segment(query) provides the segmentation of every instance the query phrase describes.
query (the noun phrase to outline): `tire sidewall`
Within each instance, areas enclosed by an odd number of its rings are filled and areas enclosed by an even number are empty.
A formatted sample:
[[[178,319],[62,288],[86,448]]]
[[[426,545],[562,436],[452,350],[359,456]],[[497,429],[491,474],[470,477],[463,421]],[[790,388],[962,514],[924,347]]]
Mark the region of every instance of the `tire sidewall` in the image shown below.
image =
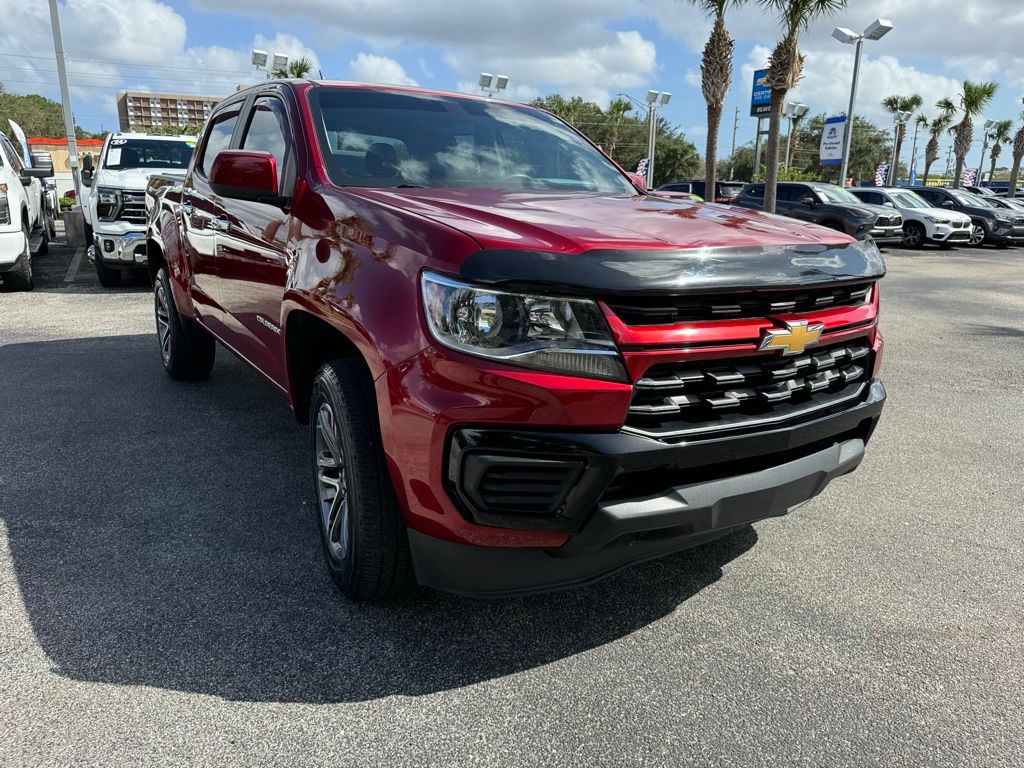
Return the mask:
[[[926,240],[926,232],[923,226],[917,222],[910,222],[905,226],[904,239],[904,245],[914,248],[921,248]],[[911,233],[916,233],[916,242],[912,242]]]

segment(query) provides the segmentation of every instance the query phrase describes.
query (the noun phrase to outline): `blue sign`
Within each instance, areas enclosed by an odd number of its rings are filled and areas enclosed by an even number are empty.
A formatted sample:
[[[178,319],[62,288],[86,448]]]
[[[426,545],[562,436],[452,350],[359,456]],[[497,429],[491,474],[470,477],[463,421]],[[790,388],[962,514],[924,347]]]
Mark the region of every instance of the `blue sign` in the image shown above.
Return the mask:
[[[841,165],[846,125],[846,116],[836,116],[825,119],[819,153],[819,161],[821,165]]]
[[[768,69],[762,69],[754,71],[750,115],[753,117],[762,117],[767,116],[770,112],[771,94],[771,90],[766,82]]]

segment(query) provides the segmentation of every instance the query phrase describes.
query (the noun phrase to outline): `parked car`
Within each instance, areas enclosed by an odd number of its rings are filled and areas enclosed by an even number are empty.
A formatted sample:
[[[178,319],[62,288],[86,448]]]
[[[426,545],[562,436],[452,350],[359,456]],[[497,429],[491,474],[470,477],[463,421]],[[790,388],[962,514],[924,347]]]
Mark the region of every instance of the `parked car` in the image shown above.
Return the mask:
[[[1017,215],[1009,211],[996,208],[987,197],[983,198],[964,189],[954,189],[918,186],[909,188],[921,196],[933,206],[959,212],[970,216],[972,223],[972,231],[969,244],[977,247],[987,243],[1001,247],[1024,242],[1024,215]]]
[[[877,324],[883,262],[875,244],[773,216],[649,196],[574,128],[541,110],[521,104],[417,89],[291,80],[265,83],[231,95],[214,108],[183,181],[155,177],[150,183],[148,241],[160,359],[172,379],[207,377],[218,340],[285,393],[298,420],[309,425],[313,504],[328,570],[339,588],[353,599],[387,599],[415,582],[467,594],[501,596],[583,584],[630,564],[708,541],[753,521],[786,513],[859,464],[886,397],[877,375],[884,345]]]
[[[691,202],[705,202],[701,197],[695,194],[687,192],[663,191],[656,190],[650,193],[656,196],[661,197]]]
[[[52,215],[41,180],[53,177],[52,160],[48,165],[45,158],[36,158],[34,166],[26,165],[23,152],[19,152],[4,134],[0,134],[0,276],[6,289],[18,291],[32,290],[34,283],[32,259],[45,254],[54,232]]]
[[[695,195],[704,200],[711,201],[705,193],[706,189],[706,180],[692,180],[676,181],[662,185],[656,188],[655,193],[669,192],[690,193]],[[715,194],[713,202],[727,204],[733,203],[746,184],[741,181],[715,181]]]
[[[998,196],[997,191],[989,187],[969,185],[963,188],[974,194],[985,198]]]
[[[969,216],[941,208],[936,208],[914,192],[901,188],[866,187],[849,189],[851,193],[865,203],[893,208],[899,212],[903,219],[903,245],[916,248],[928,242],[950,247],[957,243],[968,243],[971,235],[971,220]]]
[[[179,174],[182,178],[189,163],[196,137],[185,135],[161,135],[119,132],[108,135],[101,150],[97,166],[93,166],[92,157],[88,155],[83,158],[82,182],[87,192],[84,207],[90,244],[88,254],[102,287],[120,286],[124,270],[146,270],[145,226],[146,222],[145,190],[149,177],[155,174]]]
[[[986,198],[986,201],[998,209],[1008,210],[1017,213],[1024,212],[1024,199],[1018,198]]]
[[[898,243],[903,241],[902,216],[894,209],[864,203],[847,190],[834,185],[814,182],[780,182],[777,187],[776,213],[820,225],[843,232],[857,239],[871,238],[880,243]],[[763,209],[764,184],[747,184],[735,202],[738,206],[759,210]]]

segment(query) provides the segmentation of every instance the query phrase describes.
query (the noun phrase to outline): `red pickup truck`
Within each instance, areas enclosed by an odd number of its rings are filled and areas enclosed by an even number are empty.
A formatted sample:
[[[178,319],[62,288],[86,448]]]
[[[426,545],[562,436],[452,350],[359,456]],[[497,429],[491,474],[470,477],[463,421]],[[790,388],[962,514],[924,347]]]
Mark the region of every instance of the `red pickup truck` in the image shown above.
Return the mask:
[[[706,542],[754,521],[788,512],[858,465],[883,407],[885,391],[877,376],[884,346],[877,324],[883,262],[875,245],[823,228],[746,210],[652,197],[581,134],[546,112],[518,104],[420,89],[289,80],[264,83],[221,101],[202,133],[185,179],[156,179],[149,186],[148,250],[160,352],[165,370],[177,380],[207,377],[219,341],[286,395],[299,422],[308,424],[315,508],[327,564],[337,586],[352,599],[387,599],[418,583],[470,595],[515,595],[586,583],[630,564]]]

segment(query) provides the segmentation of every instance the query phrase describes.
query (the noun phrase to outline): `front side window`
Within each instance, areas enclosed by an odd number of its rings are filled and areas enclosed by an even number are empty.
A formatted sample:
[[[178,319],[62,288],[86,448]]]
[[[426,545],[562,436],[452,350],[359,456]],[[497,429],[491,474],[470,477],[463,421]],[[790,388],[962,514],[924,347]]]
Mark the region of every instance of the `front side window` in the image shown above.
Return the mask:
[[[207,131],[203,153],[201,168],[202,175],[208,177],[212,169],[213,162],[217,154],[221,151],[228,148],[240,113],[235,111],[218,115],[211,123]]]
[[[821,202],[837,204],[860,204],[860,200],[846,189],[837,186],[835,187],[821,187],[814,189]]]
[[[310,100],[318,130],[318,139],[331,180],[339,186],[376,187],[422,186],[440,188],[480,187],[507,190],[535,189],[634,196],[635,190],[618,168],[575,131],[541,110],[500,103],[440,95],[403,93],[349,88],[321,88],[312,90]]]
[[[279,102],[270,98],[261,98],[256,101],[245,137],[242,144],[243,149],[270,153],[275,158],[279,180],[283,174],[288,144],[283,124],[283,116]]]
[[[909,191],[892,192],[892,196],[899,207],[910,209],[918,209],[931,207],[928,201],[923,198],[919,194]]]
[[[3,148],[3,153],[6,154],[7,160],[16,174],[20,174],[24,167],[20,157],[10,142],[5,138],[0,141]]]
[[[949,194],[958,202],[962,205],[966,206],[984,208],[990,208],[994,207],[980,196],[974,194],[963,190],[949,190]]]
[[[172,168],[186,169],[190,162],[194,147],[194,142],[176,141],[157,139],[114,138],[110,140],[104,159],[103,167],[114,170],[139,169],[151,168],[156,169]]]

